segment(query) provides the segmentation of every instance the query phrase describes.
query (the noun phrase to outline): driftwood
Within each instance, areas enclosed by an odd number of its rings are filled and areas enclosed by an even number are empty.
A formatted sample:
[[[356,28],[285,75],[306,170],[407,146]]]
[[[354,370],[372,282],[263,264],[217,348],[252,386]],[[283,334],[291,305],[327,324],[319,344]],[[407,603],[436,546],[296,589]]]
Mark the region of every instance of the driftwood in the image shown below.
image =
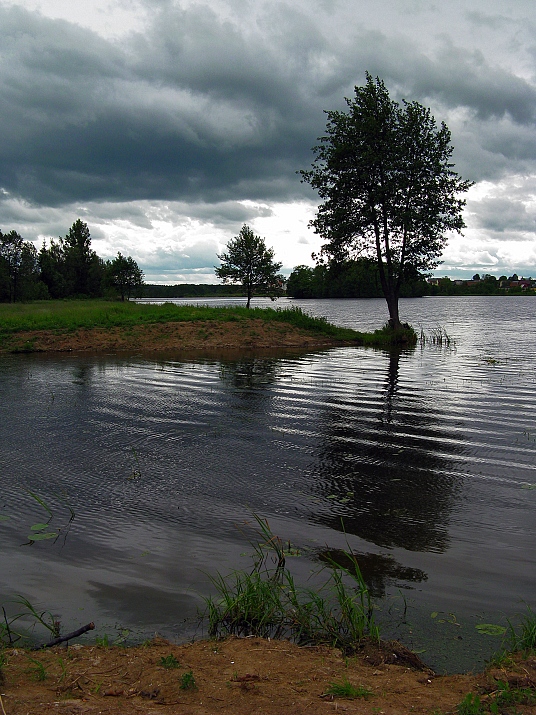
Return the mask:
[[[81,635],[95,628],[95,624],[92,622],[64,636],[58,637],[40,646],[34,648],[33,650],[40,650],[44,648],[52,647],[61,643],[68,641]]]

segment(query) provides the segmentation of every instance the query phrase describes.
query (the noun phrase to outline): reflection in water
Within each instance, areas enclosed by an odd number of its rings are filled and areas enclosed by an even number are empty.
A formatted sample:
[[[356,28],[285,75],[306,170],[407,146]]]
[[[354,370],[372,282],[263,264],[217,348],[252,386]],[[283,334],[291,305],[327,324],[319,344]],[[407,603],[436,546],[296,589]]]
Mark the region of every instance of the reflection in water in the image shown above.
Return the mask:
[[[325,412],[323,422],[323,444],[313,475],[318,481],[315,488],[332,502],[332,509],[314,518],[335,529],[344,530],[383,547],[399,547],[419,551],[445,551],[449,542],[447,528],[454,497],[458,489],[458,482],[449,473],[449,459],[445,452],[457,450],[448,440],[448,433],[438,428],[439,416],[424,407],[424,403],[415,392],[415,385],[412,394],[401,394],[398,385],[401,353],[393,352],[388,356],[387,373],[382,393],[375,409],[370,410],[370,395],[362,399],[357,394],[343,403],[333,400]]]
[[[274,358],[262,358],[250,357],[232,361],[225,361],[220,364],[220,376],[223,381],[231,384],[235,387],[241,390],[250,390],[272,384],[276,381],[279,372],[278,365],[281,361]],[[249,393],[244,392],[245,395]]]
[[[400,581],[407,582],[421,583],[429,578],[423,570],[403,566],[391,555],[368,553],[357,553],[353,552],[352,555],[356,560],[364,580],[373,598],[381,598],[385,596],[388,586],[394,585],[400,588],[408,588]],[[346,551],[335,549],[326,549],[317,553],[320,561],[330,566],[343,568],[351,573],[355,571],[354,562]]]

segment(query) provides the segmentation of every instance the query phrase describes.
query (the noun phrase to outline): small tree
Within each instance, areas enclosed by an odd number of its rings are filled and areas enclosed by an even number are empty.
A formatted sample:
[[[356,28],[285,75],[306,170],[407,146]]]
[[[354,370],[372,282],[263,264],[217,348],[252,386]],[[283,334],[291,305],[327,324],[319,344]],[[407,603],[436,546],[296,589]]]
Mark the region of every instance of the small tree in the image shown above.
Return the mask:
[[[416,102],[404,102],[402,107],[391,99],[383,82],[367,73],[365,87],[355,87],[355,99],[346,99],[349,111],[328,111],[327,134],[319,139],[321,144],[313,148],[316,157],[311,170],[300,172],[304,180],[317,190],[323,202],[311,224],[326,241],[320,252],[336,263],[355,256],[373,256],[377,262],[382,290],[388,305],[391,327],[400,327],[398,303],[404,275],[436,267],[449,231],[460,232],[465,225],[461,213],[465,202],[457,198],[458,193],[467,191],[472,184],[461,180],[450,162],[453,148],[450,144],[450,133],[444,122],[439,129],[429,110]]]
[[[223,265],[215,268],[215,274],[226,283],[238,283],[242,285],[247,297],[247,308],[250,308],[250,301],[255,292],[261,291],[274,296],[280,289],[284,279],[278,272],[283,264],[279,262],[274,262],[274,250],[267,248],[264,239],[255,235],[249,226],[244,225],[238,236],[228,242],[227,251],[217,256]]]
[[[117,257],[107,263],[107,282],[119,291],[121,296],[121,300],[124,301],[126,296],[128,300],[135,291],[140,291],[143,285],[143,272],[132,257],[124,257],[119,251]]]

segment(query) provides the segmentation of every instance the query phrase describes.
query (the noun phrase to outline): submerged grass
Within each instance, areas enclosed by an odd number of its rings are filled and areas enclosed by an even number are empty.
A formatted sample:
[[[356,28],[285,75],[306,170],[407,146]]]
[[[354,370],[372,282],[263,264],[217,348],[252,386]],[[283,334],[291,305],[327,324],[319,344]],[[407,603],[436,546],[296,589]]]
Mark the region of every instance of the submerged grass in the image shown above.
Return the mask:
[[[255,517],[260,526],[260,535],[265,541],[255,545],[256,556],[251,572],[235,571],[226,577],[220,574],[210,577],[218,596],[205,598],[210,637],[224,637],[228,635],[286,638],[299,644],[326,643],[350,652],[366,638],[372,638],[379,641],[379,630],[375,623],[371,598],[354,555],[346,554],[353,564],[351,569],[339,569],[330,573],[320,590],[297,585],[287,565],[283,542],[271,533],[267,522]]]

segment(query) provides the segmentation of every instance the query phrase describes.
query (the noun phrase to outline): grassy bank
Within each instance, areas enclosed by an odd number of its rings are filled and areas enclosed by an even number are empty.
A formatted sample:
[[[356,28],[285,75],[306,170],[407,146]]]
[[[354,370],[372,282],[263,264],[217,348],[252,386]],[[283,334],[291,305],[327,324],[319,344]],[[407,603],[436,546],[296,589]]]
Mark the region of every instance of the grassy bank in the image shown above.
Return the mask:
[[[287,309],[271,308],[213,307],[165,303],[161,305],[115,302],[100,300],[74,301],[41,301],[25,304],[0,304],[0,341],[10,338],[16,333],[32,331],[54,331],[58,333],[74,332],[78,330],[128,328],[138,326],[171,323],[194,323],[217,324],[258,320],[270,323],[284,323],[312,334],[326,337],[336,342],[348,342],[356,344],[383,347],[401,343],[410,344],[416,342],[416,335],[412,332],[395,333],[385,329],[371,333],[363,333],[331,324],[324,318],[313,317],[296,308]]]

